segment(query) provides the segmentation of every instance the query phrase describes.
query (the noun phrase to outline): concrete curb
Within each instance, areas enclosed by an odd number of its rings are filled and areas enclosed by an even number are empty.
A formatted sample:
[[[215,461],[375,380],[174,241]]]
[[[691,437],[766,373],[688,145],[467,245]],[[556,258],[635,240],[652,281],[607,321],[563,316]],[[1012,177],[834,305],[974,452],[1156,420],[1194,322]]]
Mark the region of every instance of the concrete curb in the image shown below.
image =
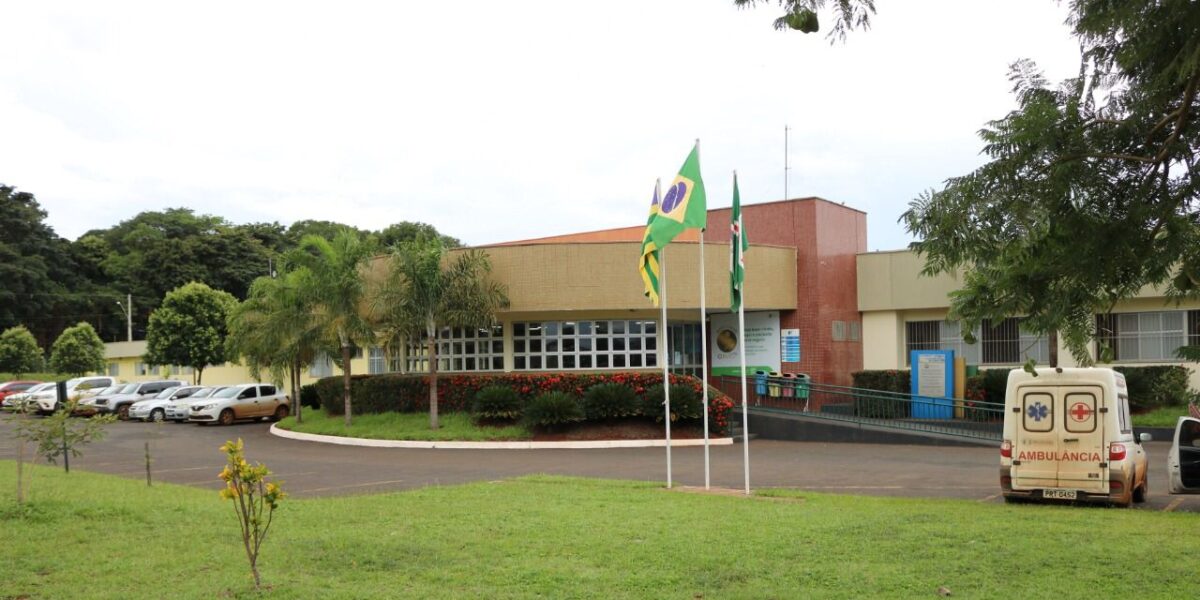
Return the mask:
[[[458,441],[410,441],[370,439],[302,433],[282,429],[273,424],[270,429],[271,434],[279,437],[301,441],[353,446],[389,448],[422,449],[476,449],[499,450],[542,449],[587,449],[665,447],[665,440],[629,440],[583,441],[574,442],[568,441],[520,441],[480,442]],[[703,439],[672,440],[672,447],[688,447],[703,446]],[[714,446],[733,445],[733,437],[724,438],[710,438],[709,443]]]

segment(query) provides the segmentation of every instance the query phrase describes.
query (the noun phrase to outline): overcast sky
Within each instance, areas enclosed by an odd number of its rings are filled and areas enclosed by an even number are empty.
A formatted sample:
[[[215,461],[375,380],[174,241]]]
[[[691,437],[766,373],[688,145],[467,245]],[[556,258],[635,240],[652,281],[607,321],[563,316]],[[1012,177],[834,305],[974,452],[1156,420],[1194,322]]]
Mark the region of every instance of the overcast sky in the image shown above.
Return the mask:
[[[831,46],[823,35],[773,31],[777,5],[737,11],[730,0],[608,0],[602,3],[555,0],[460,0],[452,2],[6,2],[0,12],[0,182],[36,194],[57,233],[71,239],[144,211],[183,206],[238,222],[325,219],[376,229],[401,220],[424,221],[472,245],[643,223],[655,178],[671,179],[697,137],[710,208],[730,205],[732,169],[737,169],[744,204],[783,198],[784,124],[791,126],[789,196],[821,196],[868,212],[869,249],[899,249],[911,240],[896,220],[916,194],[982,164],[977,129],[1014,108],[1005,71],[1016,58],[1033,58],[1055,81],[1078,71],[1078,46],[1063,23],[1066,9],[1049,0],[880,0],[872,29]]]

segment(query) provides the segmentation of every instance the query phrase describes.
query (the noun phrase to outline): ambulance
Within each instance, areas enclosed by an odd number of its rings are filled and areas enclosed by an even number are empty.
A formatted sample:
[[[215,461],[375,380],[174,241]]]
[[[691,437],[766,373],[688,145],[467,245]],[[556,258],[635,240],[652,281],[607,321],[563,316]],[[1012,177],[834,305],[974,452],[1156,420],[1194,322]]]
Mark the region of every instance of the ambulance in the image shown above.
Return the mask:
[[[1000,475],[1001,488],[1006,501],[1030,500],[1095,502],[1127,507],[1133,502],[1144,502],[1148,496],[1147,455],[1142,443],[1151,440],[1149,435],[1134,436],[1129,410],[1128,388],[1123,374],[1105,368],[1038,368],[1035,374],[1019,369],[1010,372],[1006,389]]]

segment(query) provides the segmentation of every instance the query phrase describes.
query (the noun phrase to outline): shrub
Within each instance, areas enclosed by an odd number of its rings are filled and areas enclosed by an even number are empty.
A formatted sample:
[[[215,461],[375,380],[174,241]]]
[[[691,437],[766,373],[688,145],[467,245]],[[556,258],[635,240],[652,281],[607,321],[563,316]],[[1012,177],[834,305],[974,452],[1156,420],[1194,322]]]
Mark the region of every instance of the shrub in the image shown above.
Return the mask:
[[[585,420],[585,414],[577,399],[564,392],[551,391],[540,394],[529,403],[525,410],[525,420],[528,425],[536,428],[551,429]]]
[[[317,388],[315,384],[301,385],[299,396],[300,396],[300,402],[303,407],[315,409],[321,408],[321,402],[320,397],[317,391]]]
[[[670,388],[671,412],[671,422],[701,419],[703,415],[703,402],[700,395],[691,385],[672,384]],[[663,421],[665,411],[663,385],[659,384],[647,389],[644,396],[642,408],[645,416],[652,418],[658,422]]]
[[[491,385],[480,390],[475,396],[472,411],[478,419],[513,420],[520,418],[522,411],[522,400],[518,393],[510,387],[497,385]]]
[[[587,418],[594,420],[640,416],[642,412],[642,407],[635,390],[627,385],[616,383],[600,383],[588,388],[583,397],[583,407]]]
[[[1164,366],[1128,367],[1122,366],[1114,367],[1115,370],[1124,374],[1128,388],[1131,412],[1145,412],[1161,406],[1180,405],[1186,404],[1192,395],[1188,385],[1188,369],[1181,366]]]
[[[980,372],[980,376],[983,378],[982,385],[984,395],[982,399],[987,402],[1002,404],[1004,403],[1008,379],[1011,369],[988,369]]]
[[[873,418],[907,418],[911,411],[911,373],[907,370],[873,370],[852,373],[853,386],[862,390],[876,391],[880,393],[858,392],[854,393],[854,409],[857,416]]]

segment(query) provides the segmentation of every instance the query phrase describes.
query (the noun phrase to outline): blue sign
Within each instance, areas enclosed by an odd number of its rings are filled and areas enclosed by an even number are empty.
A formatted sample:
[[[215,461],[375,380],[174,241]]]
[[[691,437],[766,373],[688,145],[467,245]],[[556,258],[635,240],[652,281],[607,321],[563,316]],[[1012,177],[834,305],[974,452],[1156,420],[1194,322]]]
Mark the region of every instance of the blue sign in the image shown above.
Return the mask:
[[[954,352],[950,350],[915,350],[910,353],[911,369],[912,417],[927,419],[952,419],[954,402],[952,398],[954,391]]]
[[[781,362],[799,362],[801,358],[800,336],[799,329],[783,329],[781,332]]]

